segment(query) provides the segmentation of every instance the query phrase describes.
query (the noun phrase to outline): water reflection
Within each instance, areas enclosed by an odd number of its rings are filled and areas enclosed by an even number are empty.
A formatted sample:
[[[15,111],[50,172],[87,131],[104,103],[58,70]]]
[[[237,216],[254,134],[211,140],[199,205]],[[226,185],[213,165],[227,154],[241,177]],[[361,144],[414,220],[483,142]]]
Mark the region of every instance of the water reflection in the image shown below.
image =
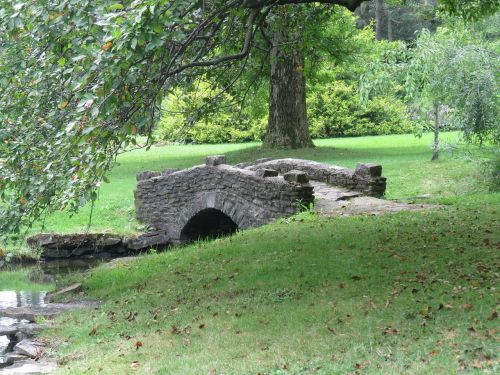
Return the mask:
[[[47,285],[48,290],[53,282],[57,280],[59,276],[71,273],[84,271],[101,263],[108,259],[98,258],[88,258],[86,259],[77,259],[46,262],[35,266],[8,268],[6,271],[18,271],[23,272],[26,276],[26,281],[38,286],[36,289],[40,289],[40,285]],[[0,327],[11,326],[20,323],[20,321],[2,316],[1,310],[6,308],[17,307],[45,306],[44,298],[48,292],[30,291],[16,291],[12,290],[6,291],[1,291],[3,285],[0,285]],[[11,351],[16,342],[11,342],[7,336],[0,336],[0,363],[2,363],[5,353]]]
[[[11,307],[40,306],[45,306],[44,299],[46,292],[26,291],[0,291],[0,309]]]
[[[16,307],[45,306],[44,299],[46,292],[25,291],[0,291],[0,310],[5,308]],[[2,355],[12,350],[15,343],[11,342],[7,336],[0,336],[0,362],[3,362]],[[0,316],[0,326],[11,326],[21,322],[15,319]]]

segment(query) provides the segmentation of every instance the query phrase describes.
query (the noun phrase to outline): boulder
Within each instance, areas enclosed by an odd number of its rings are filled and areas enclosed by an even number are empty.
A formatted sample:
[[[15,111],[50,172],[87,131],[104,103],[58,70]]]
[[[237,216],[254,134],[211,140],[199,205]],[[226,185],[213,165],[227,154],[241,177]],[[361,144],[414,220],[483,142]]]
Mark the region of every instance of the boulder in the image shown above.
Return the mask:
[[[45,351],[43,347],[39,342],[33,341],[29,339],[25,339],[15,345],[14,349],[14,353],[27,356],[33,359],[37,358],[37,359],[42,357]]]
[[[28,359],[29,358],[25,355],[20,354],[12,352],[4,354],[4,358],[9,361],[11,362],[11,364]]]

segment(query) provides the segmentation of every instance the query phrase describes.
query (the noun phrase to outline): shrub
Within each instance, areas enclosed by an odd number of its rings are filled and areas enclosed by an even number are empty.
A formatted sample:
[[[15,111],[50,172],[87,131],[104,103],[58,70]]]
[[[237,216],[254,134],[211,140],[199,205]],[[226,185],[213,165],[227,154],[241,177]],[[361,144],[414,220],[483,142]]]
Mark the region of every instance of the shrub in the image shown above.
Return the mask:
[[[316,138],[347,136],[382,135],[410,133],[414,131],[414,126],[407,112],[406,107],[402,101],[393,97],[376,97],[372,99],[364,107],[360,103],[356,88],[341,81],[334,81],[333,85],[318,86],[311,90],[308,99],[308,106],[310,125],[312,136]]]
[[[172,142],[187,143],[223,143],[256,141],[261,139],[264,133],[267,119],[249,114],[244,111],[235,115],[235,106],[227,105],[231,103],[231,98],[228,96],[224,98],[226,105],[216,111],[212,113],[206,113],[194,120],[190,116],[190,109],[199,107],[204,98],[197,98],[195,93],[191,93],[186,96],[181,96],[169,95],[164,105],[165,111],[158,124],[155,131],[155,138]]]

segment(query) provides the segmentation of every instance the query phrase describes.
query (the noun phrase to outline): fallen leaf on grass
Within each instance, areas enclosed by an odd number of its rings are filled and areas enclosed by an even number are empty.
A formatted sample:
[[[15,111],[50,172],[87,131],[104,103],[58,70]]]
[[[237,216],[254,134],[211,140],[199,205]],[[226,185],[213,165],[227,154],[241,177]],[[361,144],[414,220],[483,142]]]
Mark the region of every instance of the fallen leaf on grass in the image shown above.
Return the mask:
[[[97,333],[97,327],[95,326],[94,325],[88,335],[91,336],[95,336]]]
[[[396,254],[393,255],[393,259],[394,258],[401,261],[406,261],[407,259],[407,257],[405,256],[400,255],[396,253]]]
[[[107,314],[108,318],[113,322],[115,322],[117,320],[116,313],[113,311],[109,311]]]
[[[137,350],[144,345],[142,343],[141,341],[137,341],[135,344],[135,346],[136,350]]]
[[[128,315],[124,318],[128,321],[131,322],[135,320],[138,315],[138,312],[136,312],[130,311]]]
[[[399,330],[391,327],[387,327],[383,330],[383,334],[388,335],[398,334],[400,333]]]
[[[472,364],[472,367],[476,369],[483,369],[483,365],[478,361],[474,361]]]
[[[358,370],[361,370],[366,367],[370,364],[369,362],[365,362],[360,364],[358,363],[355,364],[355,368]]]
[[[453,330],[449,330],[445,335],[445,338],[448,340],[453,340],[457,338],[458,337],[457,332]]]
[[[488,319],[490,320],[494,320],[498,318],[498,312],[495,310],[494,310],[491,315]]]
[[[438,308],[440,310],[446,309],[449,310],[453,309],[453,306],[450,304],[440,304]]]
[[[463,304],[461,307],[464,309],[468,310],[472,308],[474,306],[471,304]]]
[[[134,361],[132,362],[130,367],[133,369],[136,369],[140,367],[140,365],[139,361]]]
[[[429,355],[433,356],[437,356],[439,353],[439,351],[438,350],[434,350],[430,352],[429,351]]]

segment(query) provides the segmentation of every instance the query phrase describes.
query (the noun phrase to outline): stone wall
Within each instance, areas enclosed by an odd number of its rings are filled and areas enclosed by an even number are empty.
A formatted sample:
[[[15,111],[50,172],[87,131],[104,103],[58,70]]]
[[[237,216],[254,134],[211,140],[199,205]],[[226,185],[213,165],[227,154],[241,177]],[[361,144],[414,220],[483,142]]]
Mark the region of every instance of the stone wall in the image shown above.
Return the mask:
[[[256,171],[260,169],[272,169],[277,171],[281,174],[294,170],[299,170],[305,172],[310,180],[315,180],[361,192],[366,195],[378,197],[385,193],[386,185],[386,178],[381,176],[382,172],[382,168],[380,164],[360,163],[359,162],[355,170],[312,161],[288,158],[289,159],[260,159],[253,163],[238,164],[235,167]]]
[[[223,156],[207,157],[206,164],[183,170],[159,173],[153,172],[143,172],[139,175],[135,198],[137,218],[150,226],[152,233],[161,238],[167,238],[172,242],[182,242],[183,230],[191,219],[204,210],[213,209],[219,211],[228,217],[241,229],[261,226],[282,217],[296,213],[302,203],[307,205],[314,200],[313,189],[304,174],[296,171],[285,176],[276,176],[276,174],[237,168],[226,164]]]

